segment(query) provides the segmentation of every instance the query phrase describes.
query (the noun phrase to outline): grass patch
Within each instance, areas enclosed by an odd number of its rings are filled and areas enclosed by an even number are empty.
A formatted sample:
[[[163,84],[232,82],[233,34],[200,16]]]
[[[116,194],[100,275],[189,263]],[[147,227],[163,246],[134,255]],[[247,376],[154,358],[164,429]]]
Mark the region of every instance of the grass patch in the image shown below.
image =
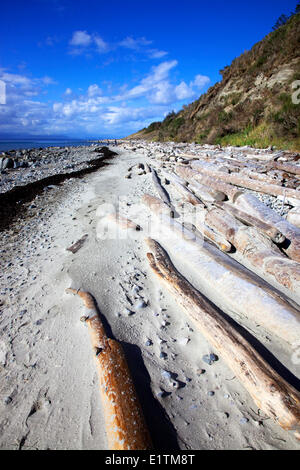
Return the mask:
[[[270,125],[264,123],[256,127],[249,126],[242,131],[234,134],[227,135],[223,137],[218,137],[216,140],[216,144],[223,146],[235,146],[239,147],[246,146],[250,146],[256,148],[267,148],[271,146],[274,146],[279,149],[287,149],[293,151],[300,151],[300,138],[290,139],[278,137]]]

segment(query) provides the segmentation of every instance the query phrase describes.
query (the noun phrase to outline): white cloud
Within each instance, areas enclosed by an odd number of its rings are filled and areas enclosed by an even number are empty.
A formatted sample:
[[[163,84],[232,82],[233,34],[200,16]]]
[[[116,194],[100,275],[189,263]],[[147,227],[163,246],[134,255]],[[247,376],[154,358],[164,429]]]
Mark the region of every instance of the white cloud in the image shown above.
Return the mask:
[[[101,53],[106,52],[108,49],[108,45],[101,37],[96,35],[93,39],[97,47],[97,51]]]
[[[118,44],[121,46],[130,49],[135,50],[139,50],[141,47],[146,46],[152,44],[153,41],[148,40],[145,38],[144,37],[135,39],[131,37],[127,37]]]
[[[151,49],[147,51],[149,58],[158,59],[159,59],[167,55],[168,53],[168,52],[161,50],[153,49]]]
[[[195,91],[183,81],[180,84],[175,87],[175,93],[178,100],[182,100],[190,98],[194,96],[195,95]]]
[[[102,91],[97,84],[93,84],[88,87],[88,96],[96,96],[102,94]]]
[[[73,34],[72,38],[69,43],[72,46],[88,46],[90,45],[92,41],[92,37],[85,31],[75,31]]]
[[[37,95],[43,96],[49,85],[54,82],[50,77],[32,78],[19,74],[12,74],[0,68],[0,80],[4,80],[7,85],[7,105],[0,105],[0,132],[24,133],[25,129],[28,133],[49,134],[53,133],[73,135],[96,135],[100,133],[110,135],[125,135],[144,127],[154,120],[159,120],[172,109],[179,109],[183,102],[199,95],[199,88],[205,86],[209,81],[208,77],[197,75],[188,83],[176,79],[176,74],[172,72],[178,64],[176,60],[169,60],[152,67],[146,75],[134,86],[130,87],[128,83],[118,86],[118,92],[108,83],[103,83],[103,88],[94,82],[78,95],[74,94],[71,88],[67,88],[63,94],[61,100],[56,102],[44,102]]]
[[[196,75],[194,80],[195,81],[191,82],[191,86],[194,86],[200,89],[204,88],[210,81],[210,78],[207,76],[202,75],[198,74],[199,75]]]

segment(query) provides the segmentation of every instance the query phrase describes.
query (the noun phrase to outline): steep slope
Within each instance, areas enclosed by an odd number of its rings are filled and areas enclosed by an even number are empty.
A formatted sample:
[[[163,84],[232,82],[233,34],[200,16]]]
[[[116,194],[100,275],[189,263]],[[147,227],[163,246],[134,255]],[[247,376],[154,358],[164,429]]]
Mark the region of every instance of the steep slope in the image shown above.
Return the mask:
[[[166,141],[171,140],[176,141],[219,144],[242,145],[250,145],[258,147],[265,147],[272,145],[279,147],[300,150],[300,104],[293,104],[292,95],[295,91],[293,84],[296,80],[300,80],[300,13],[293,15],[286,23],[268,35],[261,41],[253,46],[251,50],[244,53],[221,71],[222,81],[216,84],[197,100],[176,113],[172,112],[161,122],[154,122],[148,127],[129,137],[150,140]]]

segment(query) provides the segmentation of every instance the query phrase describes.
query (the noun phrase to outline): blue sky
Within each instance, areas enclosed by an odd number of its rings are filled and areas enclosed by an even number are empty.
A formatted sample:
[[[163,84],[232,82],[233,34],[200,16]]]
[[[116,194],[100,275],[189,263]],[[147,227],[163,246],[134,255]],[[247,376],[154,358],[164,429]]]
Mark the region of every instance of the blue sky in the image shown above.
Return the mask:
[[[220,79],[219,71],[245,50],[250,48],[267,34],[282,13],[288,14],[295,9],[296,0],[253,0],[249,2],[233,1],[172,0],[122,0],[37,0],[9,1],[1,2],[0,55],[0,80],[6,84],[6,104],[0,104],[0,137],[6,135],[62,135],[81,138],[104,136],[121,137],[140,129],[191,102]]]

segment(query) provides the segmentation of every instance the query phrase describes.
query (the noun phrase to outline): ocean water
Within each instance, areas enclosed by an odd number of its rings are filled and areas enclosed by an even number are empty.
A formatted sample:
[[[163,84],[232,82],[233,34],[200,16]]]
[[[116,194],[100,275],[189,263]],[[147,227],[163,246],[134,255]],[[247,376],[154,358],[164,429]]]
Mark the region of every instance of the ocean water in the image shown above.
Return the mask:
[[[57,147],[84,146],[89,146],[93,142],[85,140],[43,140],[39,139],[35,140],[34,139],[22,140],[0,140],[0,152],[9,151],[9,150],[26,149],[36,148]],[[103,141],[103,145],[106,143]]]

